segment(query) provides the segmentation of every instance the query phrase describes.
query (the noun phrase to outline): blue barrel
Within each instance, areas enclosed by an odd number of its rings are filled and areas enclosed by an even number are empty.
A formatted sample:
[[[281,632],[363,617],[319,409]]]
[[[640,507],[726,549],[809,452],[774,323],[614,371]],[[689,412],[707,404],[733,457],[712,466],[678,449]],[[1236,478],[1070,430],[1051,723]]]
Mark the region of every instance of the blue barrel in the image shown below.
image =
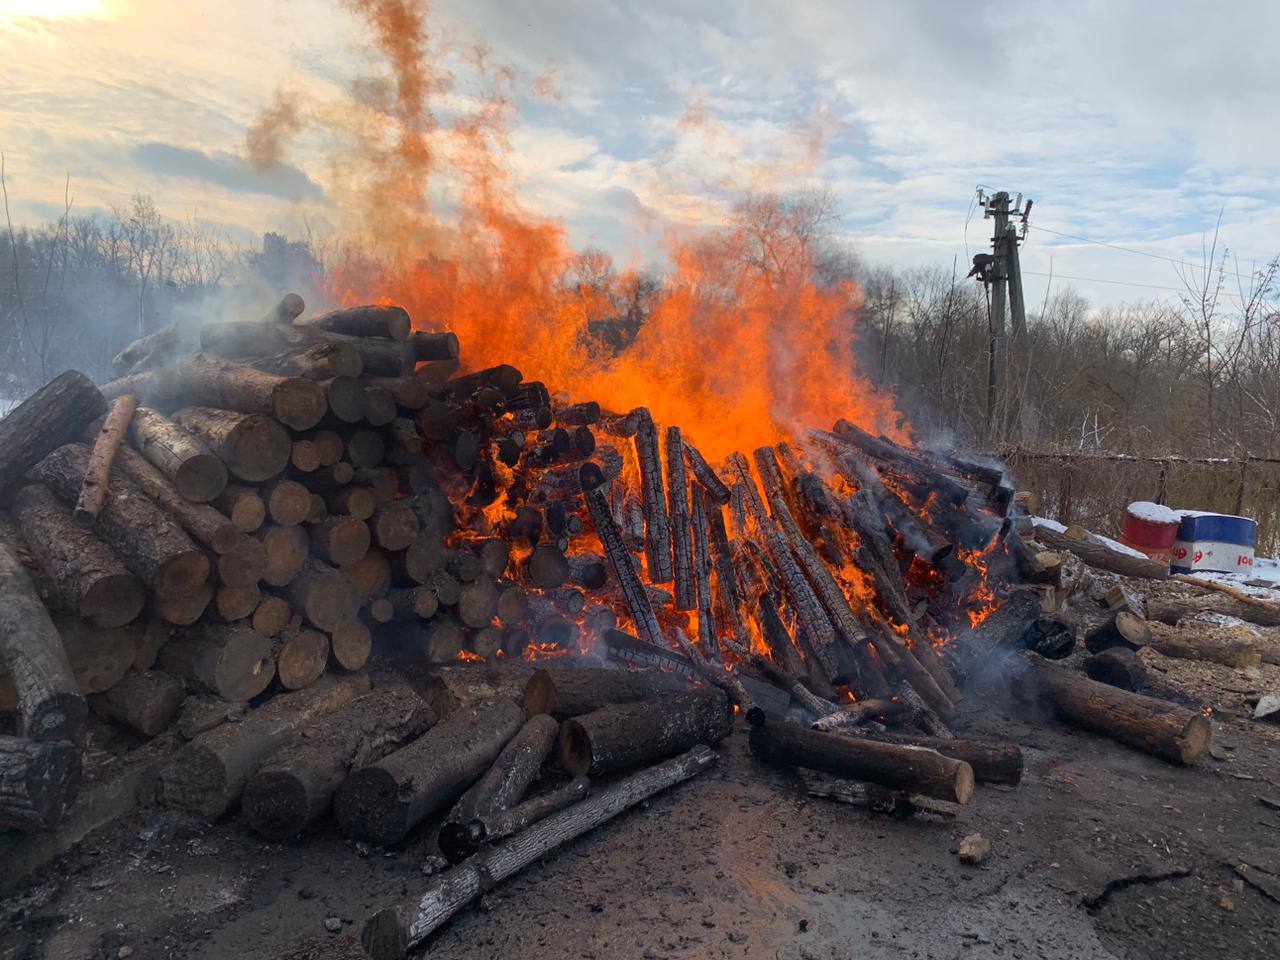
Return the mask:
[[[1250,518],[1193,511],[1182,511],[1171,559],[1171,571],[1179,573],[1205,571],[1231,573],[1252,571],[1254,563],[1257,535],[1257,522]]]

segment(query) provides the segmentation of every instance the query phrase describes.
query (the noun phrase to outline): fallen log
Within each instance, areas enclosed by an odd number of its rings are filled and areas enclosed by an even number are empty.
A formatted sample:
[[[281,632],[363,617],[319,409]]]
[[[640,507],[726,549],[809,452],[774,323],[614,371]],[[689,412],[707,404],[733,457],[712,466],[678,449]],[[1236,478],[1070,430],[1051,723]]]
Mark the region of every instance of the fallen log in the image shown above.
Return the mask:
[[[259,766],[291,736],[311,724],[316,718],[343,706],[369,690],[369,678],[364,675],[326,677],[306,689],[276,696],[262,706],[250,711],[237,723],[221,725],[200,735],[179,751],[158,771],[159,797],[166,806],[198,815],[211,822],[224,814],[240,797],[247,783]]]
[[[375,960],[391,960],[402,957],[484,891],[570,841],[667,788],[696,775],[716,761],[718,755],[704,747],[698,747],[681,756],[639,772],[594,793],[585,800],[547,818],[446,872],[417,900],[385,907],[368,920],[361,932],[361,942],[367,954]]]
[[[901,818],[919,813],[937,816],[945,820],[954,820],[959,812],[959,805],[921,795],[891,789],[875,784],[837,777],[817,771],[802,768],[797,771],[810,796],[825,798]]]
[[[687,750],[698,744],[715,744],[732,730],[733,714],[726,695],[717,687],[628,704],[613,704],[564,722],[560,732],[560,763],[573,775],[592,774],[597,776],[637,766]]]
[[[27,832],[52,830],[61,822],[77,796],[81,778],[80,752],[72,743],[64,741],[38,741],[17,737],[0,735],[0,829]]]
[[[73,517],[82,526],[88,528],[93,526],[105,501],[108,482],[116,455],[137,406],[137,397],[126,393],[113,401],[93,441],[79,494],[73,510]]]
[[[1024,766],[1022,751],[1016,744],[958,739],[947,739],[914,734],[873,731],[864,728],[858,731],[848,730],[837,731],[844,735],[886,743],[927,748],[947,757],[969,763],[976,782],[1016,785],[1021,780]]]
[[[140,580],[129,571],[117,555],[97,537],[74,522],[70,513],[45,485],[23,487],[13,501],[13,515],[31,555],[68,609],[99,626],[114,627],[133,621],[141,612],[146,600],[145,591]]]
[[[232,624],[199,623],[178,632],[160,651],[156,661],[159,668],[227,701],[246,701],[264,691],[274,674],[270,642],[247,626]]]
[[[580,775],[563,786],[522,802],[510,808],[487,811],[474,818],[450,840],[448,850],[441,839],[442,851],[451,863],[460,863],[476,853],[483,845],[492,843],[527,829],[531,825],[584,799],[590,790],[590,780]]]
[[[1075,538],[1038,523],[1035,527],[1035,538],[1053,550],[1070,552],[1092,567],[1103,569],[1128,577],[1140,579],[1167,580],[1170,576],[1168,566],[1144,557],[1136,557],[1121,553],[1095,541],[1083,538]]]
[[[203,440],[223,462],[229,471],[239,479],[252,483],[263,482],[284,470],[291,454],[291,439],[279,423],[268,417],[206,407],[188,406],[173,413],[174,421]]]
[[[1174,624],[1184,618],[1190,618],[1202,613],[1213,613],[1229,616],[1262,626],[1280,626],[1280,611],[1258,605],[1241,603],[1228,596],[1210,595],[1163,600],[1152,598],[1147,601],[1149,619]]]
[[[151,407],[139,405],[130,421],[128,435],[133,445],[144,458],[163,473],[185,499],[197,503],[205,503],[215,500],[225,490],[228,480],[226,466],[204,442]]]
[[[0,661],[17,689],[18,733],[33,740],[74,740],[87,714],[87,707],[74,678],[61,638],[22,565],[7,547],[0,545],[0,595],[5,599],[0,605]]]
[[[437,720],[432,710],[406,685],[382,686],[321,717],[291,735],[276,748],[246,784],[241,807],[252,830],[270,840],[284,840],[301,832],[305,827],[321,818],[330,808],[334,795],[350,771],[376,762],[419,738]]]
[[[132,670],[108,691],[90,696],[87,704],[99,716],[122,725],[146,737],[153,737],[165,730],[186,697],[185,686],[178,680],[165,672],[150,670]]]
[[[0,489],[7,487],[59,446],[80,439],[87,425],[102,415],[106,408],[106,401],[98,389],[84,374],[71,370],[59,375],[39,389],[0,420]]]
[[[766,722],[752,728],[750,735],[751,750],[758,759],[775,766],[808,768],[845,778],[868,781],[884,786],[960,804],[968,803],[974,787],[974,772],[970,764],[922,747],[889,743],[814,731],[792,723]]]
[[[1173,763],[1188,765],[1195,763],[1208,748],[1211,732],[1209,720],[1201,713],[1157,699],[1118,689],[1029,656],[1026,675],[1015,679],[1015,693],[1026,700],[1047,702],[1061,719],[1076,727],[1104,736]]]
[[[593,667],[562,666],[547,664],[534,669],[522,689],[520,699],[527,715],[549,714],[561,720],[593,712],[610,705],[656,700],[665,696],[690,692],[689,682],[683,676],[658,670],[624,670]]]
[[[317,381],[328,380],[337,377],[359,377],[363,370],[363,362],[359,352],[351,344],[333,339],[312,344],[301,350],[291,350],[269,357],[252,361],[252,366],[265,372],[280,376],[299,377]]]
[[[212,354],[196,353],[186,358],[179,369],[185,395],[192,403],[209,407],[269,416],[295,430],[307,430],[319,423],[328,408],[324,392],[316,383],[303,377],[278,377]]]
[[[1238,627],[1220,627],[1207,623],[1189,621],[1175,629],[1163,623],[1148,623],[1149,635],[1148,647],[1168,657],[1217,663],[1236,669],[1259,665],[1262,661],[1262,655],[1248,628]]]
[[[382,846],[398,843],[423,819],[457,799],[490,765],[523,723],[523,712],[512,700],[496,699],[462,707],[440,721],[416,741],[373,764],[351,772],[335,795],[334,809],[339,828],[345,836]]]

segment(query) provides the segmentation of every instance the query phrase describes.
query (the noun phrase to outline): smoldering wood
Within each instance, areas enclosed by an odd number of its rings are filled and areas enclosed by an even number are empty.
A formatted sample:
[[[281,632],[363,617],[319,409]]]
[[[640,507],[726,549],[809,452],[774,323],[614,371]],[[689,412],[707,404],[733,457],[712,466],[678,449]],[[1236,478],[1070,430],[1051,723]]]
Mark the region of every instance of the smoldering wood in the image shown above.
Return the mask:
[[[642,505],[645,518],[645,542],[649,579],[654,584],[671,583],[674,577],[667,500],[663,487],[663,467],[655,424],[647,408],[637,408],[638,428],[634,438],[635,448],[641,476]]]
[[[92,441],[87,465],[72,515],[80,525],[89,528],[94,524],[106,498],[108,481],[116,456],[137,406],[137,398],[129,393],[114,399]]]
[[[214,501],[226,488],[228,479],[226,466],[203,441],[151,407],[143,405],[137,408],[129,425],[128,438],[140,454],[166,477],[186,500],[198,503]]]
[[[694,445],[686,437],[683,446],[683,453],[693,477],[701,486],[713,503],[723,505],[730,503],[730,492],[728,487]]]
[[[238,359],[270,357],[277,354],[302,350],[331,338],[324,335],[290,323],[271,320],[233,321],[207,322],[200,327],[199,345],[201,350],[224,357]]]
[[[481,852],[442,875],[421,898],[383,908],[366,922],[360,937],[364,950],[375,960],[391,960],[402,957],[493,884],[506,879],[559,846],[587,832],[664,789],[698,774],[717,760],[717,754],[700,746],[681,756],[632,775],[593,794],[586,799],[536,823],[502,843]]]
[[[344,836],[383,846],[399,843],[421,820],[451,803],[488,768],[524,721],[523,712],[512,700],[496,699],[458,708],[409,745],[350,774],[338,790],[334,802],[335,817]]]
[[[211,822],[225,814],[239,798],[246,784],[259,766],[291,736],[319,717],[343,706],[369,690],[369,681],[366,675],[326,676],[305,689],[276,696],[262,706],[248,712],[238,723],[221,725],[196,737],[161,767],[158,774],[160,799],[165,806],[197,815]]]
[[[175,423],[193,433],[206,443],[238,479],[253,483],[264,481],[281,472],[287,464],[291,451],[291,440],[281,424],[265,416],[204,407],[188,406],[175,411],[173,418]]]
[[[106,411],[107,402],[96,386],[81,372],[70,370],[54,378],[0,419],[0,489],[6,488],[59,446],[80,439],[86,426]]]
[[[710,558],[708,541],[710,537],[705,496],[699,487],[692,491],[693,502],[692,525],[692,553],[693,571],[696,587],[696,602],[698,619],[699,649],[714,664],[722,661],[712,590],[712,566]]]
[[[142,583],[106,544],[74,522],[70,513],[46,486],[37,484],[24,487],[13,500],[13,515],[30,555],[68,609],[99,626],[112,627],[131,622],[141,613],[146,599]]]
[[[161,650],[156,663],[161,670],[185,680],[198,688],[230,701],[247,701],[265,690],[274,674],[270,642],[247,626],[239,624],[221,624],[205,622],[188,626],[176,633]]]
[[[80,752],[75,745],[64,740],[40,741],[0,734],[0,830],[33,832],[54,830],[63,819],[77,796],[81,780]]]
[[[128,343],[112,358],[111,369],[116,376],[124,376],[168,365],[180,354],[190,347],[188,335],[175,321]]]
[[[932,815],[948,821],[954,820],[959,811],[959,805],[917,794],[911,794],[869,783],[837,777],[817,771],[802,768],[797,771],[809,795],[830,799],[898,817],[905,817],[919,813]]]
[[[147,670],[132,670],[108,691],[90,696],[88,700],[89,707],[99,716],[124,726],[146,737],[155,737],[166,729],[186,697],[186,690],[181,681],[163,671]]]
[[[125,394],[134,394],[141,402],[167,406],[176,403],[182,395],[181,380],[176,371],[171,369],[162,369],[131,374],[103,384],[100,389],[101,394],[106,401],[111,401]]]
[[[666,457],[665,462],[670,539],[669,550],[673,558],[673,572],[675,588],[675,609],[680,610],[694,610],[698,603],[698,597],[695,593],[694,568],[691,540],[689,494],[689,486],[686,475],[684,446],[680,428],[672,425],[666,432]]]

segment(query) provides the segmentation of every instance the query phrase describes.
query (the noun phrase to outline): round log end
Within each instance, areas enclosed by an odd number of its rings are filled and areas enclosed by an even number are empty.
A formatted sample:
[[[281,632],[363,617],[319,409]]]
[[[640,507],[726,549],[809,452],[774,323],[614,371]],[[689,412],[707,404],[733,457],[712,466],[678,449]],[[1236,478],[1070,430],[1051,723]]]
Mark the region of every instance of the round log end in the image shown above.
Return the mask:
[[[305,308],[305,303],[302,297],[295,293],[288,293],[281,299],[274,313],[274,319],[280,322],[287,322],[301,315]]]
[[[220,653],[215,673],[215,682],[218,694],[224,699],[235,702],[248,701],[265,690],[275,673],[269,641],[251,629],[239,630],[224,646]]]
[[[960,761],[957,767],[955,775],[955,802],[962,805],[968,803],[972,796],[975,783],[975,777],[972,767],[968,762]]]
[[[392,906],[380,910],[367,920],[361,932],[361,945],[371,960],[401,960],[408,951],[410,944],[407,930],[396,907]]]
[[[275,386],[272,396],[272,405],[275,418],[294,430],[306,430],[315,426],[323,417],[329,405],[322,388],[313,381],[299,377],[287,377]]]
[[[85,699],[77,693],[57,693],[44,699],[29,716],[21,732],[25,736],[36,741],[74,741],[87,718],[88,708]]]
[[[198,503],[207,503],[218,497],[228,484],[228,475],[226,467],[220,459],[210,454],[201,454],[189,458],[178,467],[174,480],[175,487],[185,499]]]
[[[593,761],[590,735],[580,722],[571,719],[562,724],[559,736],[559,756],[561,763],[572,776],[580,776],[589,772]]]
[[[194,549],[180,552],[168,558],[163,565],[152,588],[160,598],[171,598],[189,596],[197,592],[208,579],[211,569],[209,559],[202,551]]]
[[[295,481],[285,479],[272,484],[267,499],[267,510],[273,522],[281,526],[294,526],[300,524],[305,520],[311,509],[311,493],[303,485]]]
[[[344,780],[335,797],[334,813],[341,832],[348,837],[381,846],[390,845],[400,840],[407,831],[405,804],[399,799],[399,789],[396,779],[392,774],[377,766],[369,766],[353,772]]]
[[[555,704],[555,687],[553,679],[548,671],[539,669],[535,671],[526,684],[523,696],[523,706],[527,717],[543,714],[552,714]]]
[[[286,689],[296,690],[307,686],[320,677],[327,663],[330,647],[329,638],[317,631],[303,630],[289,639],[279,651],[276,667],[276,671],[281,683]]]
[[[226,465],[231,472],[242,480],[255,483],[267,480],[279,473],[286,467],[291,453],[292,443],[285,429],[271,418],[255,414],[245,416],[228,438],[226,444],[229,461]]]
[[[268,549],[262,542],[251,537],[244,536],[229,550],[219,556],[217,561],[218,577],[222,584],[233,587],[246,587],[256,584],[263,576],[268,566]]]
[[[286,840],[300,832],[305,825],[308,808],[306,790],[297,777],[282,771],[269,771],[256,774],[246,785],[241,802],[242,809],[251,828],[265,839],[276,841]]]
[[[109,628],[122,626],[133,621],[141,613],[146,600],[145,588],[137,578],[129,574],[117,574],[103,577],[95,582],[83,596],[79,605],[79,615],[100,627]]]
[[[1177,740],[1178,760],[1184,765],[1191,765],[1198,761],[1207,750],[1211,739],[1211,725],[1209,719],[1203,715],[1195,715],[1187,723],[1181,735]]]
[[[367,662],[371,652],[372,636],[368,628],[358,620],[351,620],[333,630],[331,637],[331,648],[334,660],[343,670],[354,671],[361,669]]]
[[[476,851],[476,845],[471,842],[469,825],[461,823],[449,822],[442,825],[437,838],[439,847],[446,859],[452,864],[460,863]]]

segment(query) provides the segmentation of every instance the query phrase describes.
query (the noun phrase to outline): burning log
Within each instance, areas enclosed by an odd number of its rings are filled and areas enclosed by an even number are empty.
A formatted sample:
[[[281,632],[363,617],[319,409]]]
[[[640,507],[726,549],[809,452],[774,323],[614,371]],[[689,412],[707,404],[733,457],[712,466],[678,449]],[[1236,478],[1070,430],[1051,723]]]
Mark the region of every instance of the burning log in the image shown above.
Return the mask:
[[[229,485],[214,501],[215,507],[230,520],[243,533],[252,533],[261,527],[266,517],[266,507],[256,489],[239,485]]]
[[[205,503],[217,499],[227,487],[227,469],[221,460],[200,440],[152,408],[139,405],[129,425],[128,437],[141,455],[164,475],[185,499],[197,503]]]
[[[87,701],[95,714],[120,724],[146,737],[154,737],[166,729],[186,697],[185,687],[180,681],[162,671],[146,670],[132,670],[108,691],[90,696]]]
[[[210,569],[209,561],[174,520],[157,507],[127,477],[113,475],[108,486],[109,497],[99,515],[96,530],[147,586],[162,598],[190,596],[207,580]],[[82,444],[67,444],[53,451],[32,470],[32,477],[47,485],[65,502],[75,501],[90,460],[88,449]]]
[[[730,492],[728,487],[715,472],[695,446],[685,440],[683,444],[683,453],[688,466],[696,481],[700,484],[707,495],[716,505],[724,505],[730,503]]]
[[[1092,653],[1098,653],[1109,648],[1121,647],[1136,651],[1151,642],[1151,631],[1146,621],[1139,616],[1129,611],[1117,611],[1109,619],[1085,634],[1085,647]]]
[[[291,442],[289,436],[279,424],[268,417],[225,410],[191,406],[182,408],[173,414],[174,421],[204,441],[224,463],[229,471],[239,479],[252,483],[264,481],[283,471],[291,454]]]
[[[1202,713],[1176,706],[1161,700],[1125,691],[1097,682],[1077,673],[1053,666],[1033,656],[1028,658],[1028,669],[1015,688],[1015,692],[1028,701],[1046,701],[1061,719],[1077,727],[1109,738],[1173,763],[1188,765],[1195,763],[1208,747],[1211,734],[1210,722]]]
[[[67,371],[47,383],[0,420],[0,489],[6,488],[59,446],[79,439],[87,425],[101,415],[106,408],[106,402],[96,386],[79,371]]]
[[[314,317],[293,320],[293,326],[313,332],[404,341],[410,336],[412,324],[408,314],[402,307],[367,305],[335,310]],[[452,356],[457,357],[456,340],[454,336],[454,348]],[[438,336],[452,337],[452,333]]]
[[[543,819],[508,841],[484,851],[446,872],[418,900],[385,907],[367,921],[360,936],[365,950],[374,960],[395,960],[405,955],[491,885],[500,882],[559,847],[667,788],[696,775],[716,761],[718,755],[704,747],[698,747],[685,754],[632,775],[597,792],[584,801]]]
[[[719,688],[706,688],[698,691],[628,704],[613,704],[564,722],[560,732],[560,763],[573,775],[592,774],[597,776],[630,768],[688,750],[698,744],[714,744],[732,731],[733,717],[727,698]]]
[[[1013,590],[1003,601],[998,609],[963,637],[959,647],[967,663],[970,676],[976,676],[980,671],[979,665],[988,659],[1025,648],[1028,633],[1041,616],[1042,606],[1039,596],[1032,589]]]
[[[601,418],[601,407],[596,401],[588,401],[567,406],[556,406],[552,409],[555,420],[561,427],[588,426],[598,423]]]
[[[5,599],[0,605],[0,660],[16,687],[19,733],[34,740],[74,740],[88,710],[75,680],[61,639],[24,568],[8,547],[0,545],[0,595]]]
[[[674,576],[671,552],[671,541],[666,497],[663,488],[663,469],[656,427],[647,408],[638,408],[634,412],[639,419],[634,441],[641,476],[646,535],[646,554],[650,581],[655,584],[671,583]]]
[[[684,448],[680,428],[672,425],[666,432],[666,472],[667,496],[671,538],[670,549],[674,559],[675,606],[676,610],[693,610],[698,603],[698,598],[695,594],[693,560],[691,542],[689,498],[689,486],[686,478]]]
[[[314,381],[299,377],[278,377],[212,354],[198,353],[186,358],[180,368],[184,393],[191,402],[211,407],[270,416],[293,429],[306,430],[316,425],[328,410],[324,392]]]
[[[211,822],[219,818],[232,807],[259,766],[293,735],[312,724],[315,719],[342,707],[369,690],[369,679],[362,675],[327,677],[304,690],[279,695],[245,715],[238,723],[221,725],[198,736],[160,768],[158,775],[160,798],[166,806],[197,815]]]
[[[74,522],[69,512],[44,485],[31,485],[20,491],[14,500],[13,514],[32,557],[63,603],[81,617],[103,627],[116,627],[132,621],[141,613],[146,599],[142,584],[124,565],[117,555],[97,538]]]
[[[201,623],[192,625],[171,639],[160,651],[157,664],[161,670],[184,679],[202,689],[229,701],[247,701],[265,690],[274,674],[270,642],[247,626],[232,624]]]
[[[80,751],[71,743],[59,740],[43,742],[16,737],[0,735],[0,829],[27,832],[53,830],[63,818],[77,795],[81,778]]]
[[[333,797],[350,770],[369,765],[400,749],[422,735],[437,719],[428,706],[407,685],[382,686],[320,717],[287,738],[274,750],[245,786],[241,807],[251,828],[266,839],[279,841],[294,836],[328,812]]]
[[[116,455],[137,406],[137,398],[128,393],[114,400],[93,441],[79,495],[73,511],[73,517],[82,526],[87,528],[93,526],[106,498],[108,481]]]
[[[334,803],[335,815],[343,835],[382,846],[398,843],[423,819],[458,798],[464,790],[486,771],[524,722],[523,711],[511,700],[497,699],[459,708],[412,743],[377,762],[353,771],[338,789]]]
[[[750,642],[743,616],[743,595],[738,579],[724,521],[723,512],[718,506],[708,506],[704,503],[710,542],[711,568],[715,571],[716,595],[719,601],[720,620],[728,625],[735,645],[742,649],[749,648]]]
[[[708,660],[718,664],[722,659],[715,613],[712,599],[711,564],[708,545],[709,529],[704,493],[699,489],[693,489],[693,563],[696,587],[699,639],[699,647]],[[737,652],[741,653],[745,649],[739,645]],[[743,705],[744,712],[748,706]]]
[[[767,722],[752,728],[750,736],[751,749],[758,759],[775,766],[808,768],[845,778],[868,781],[884,786],[960,804],[968,803],[974,787],[974,771],[968,762],[944,756],[932,749],[818,732],[790,723]]]

